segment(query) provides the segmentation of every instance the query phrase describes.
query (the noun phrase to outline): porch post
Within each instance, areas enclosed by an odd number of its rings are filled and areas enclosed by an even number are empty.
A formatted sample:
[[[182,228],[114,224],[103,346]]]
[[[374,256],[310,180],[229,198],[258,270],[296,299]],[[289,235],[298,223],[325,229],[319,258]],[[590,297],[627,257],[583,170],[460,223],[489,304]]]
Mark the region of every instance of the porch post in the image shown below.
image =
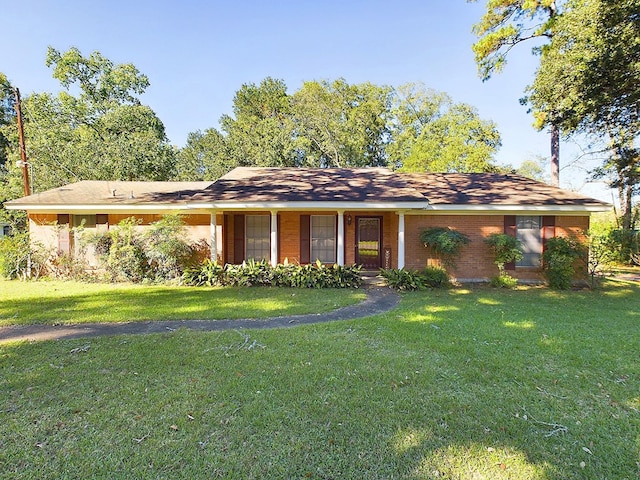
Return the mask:
[[[344,211],[340,209],[337,213],[337,264],[340,266],[344,266],[345,261],[344,260]]]
[[[217,213],[215,210],[211,212],[210,219],[210,258],[212,262],[216,262],[218,253],[217,248],[217,227],[216,223],[217,221],[216,217]]]
[[[270,245],[270,263],[272,266],[276,266],[278,262],[278,239],[277,216],[277,210],[271,210],[271,222]]]
[[[404,212],[400,211],[398,214],[399,221],[398,226],[398,250],[397,269],[403,269],[405,265],[405,219]]]

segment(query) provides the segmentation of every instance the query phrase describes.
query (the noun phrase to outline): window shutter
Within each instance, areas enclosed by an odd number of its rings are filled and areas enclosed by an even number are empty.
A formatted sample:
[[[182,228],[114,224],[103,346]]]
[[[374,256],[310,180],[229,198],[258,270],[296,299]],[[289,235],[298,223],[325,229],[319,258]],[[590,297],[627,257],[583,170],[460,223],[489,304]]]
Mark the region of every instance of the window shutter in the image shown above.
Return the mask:
[[[300,264],[306,264],[310,263],[310,221],[310,215],[300,215]]]
[[[230,215],[225,213],[223,216],[222,240],[223,260],[223,264],[231,263],[231,260],[228,255],[229,255],[228,237],[228,233],[230,228]]]
[[[509,236],[516,237],[517,233],[516,222],[516,215],[504,215],[504,233]],[[515,270],[516,266],[515,262],[510,262],[505,264],[505,270]]]
[[[277,258],[278,262],[280,262],[281,254],[281,248],[282,240],[281,242],[282,237],[281,230],[281,218],[280,214],[277,214],[277,244]]]
[[[234,264],[241,264],[244,260],[245,227],[245,215],[241,214],[234,214]]]
[[[542,216],[542,237],[543,251],[546,247],[547,240],[555,236],[555,216]]]

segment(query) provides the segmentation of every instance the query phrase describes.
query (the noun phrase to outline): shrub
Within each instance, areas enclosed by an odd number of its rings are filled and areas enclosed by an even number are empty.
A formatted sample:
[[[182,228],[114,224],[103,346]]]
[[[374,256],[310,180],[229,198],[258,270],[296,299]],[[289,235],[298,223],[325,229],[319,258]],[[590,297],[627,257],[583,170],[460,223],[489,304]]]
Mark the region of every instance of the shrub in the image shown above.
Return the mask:
[[[570,237],[554,237],[547,240],[546,248],[543,254],[543,268],[544,274],[551,288],[563,290],[569,288],[576,272],[575,264],[578,259],[585,259],[586,255],[586,248],[576,238]]]
[[[11,236],[5,236],[0,239],[0,277],[11,279],[18,278],[29,278],[36,279],[46,271],[47,260],[50,252],[45,251],[41,245],[35,245],[31,243],[27,232],[18,232]]]
[[[150,272],[155,276],[155,280],[172,280],[180,277],[192,255],[192,250],[189,244],[185,241],[186,231],[184,222],[178,214],[164,215],[160,220],[153,222],[141,237],[141,245],[148,263]]]
[[[422,290],[428,288],[442,288],[449,285],[449,277],[447,273],[443,268],[437,267],[428,267],[423,270],[387,269],[382,269],[381,274],[385,279],[390,287],[399,290],[407,291]]]
[[[184,272],[181,279],[184,285],[195,286],[220,286],[224,284],[225,271],[224,267],[206,258],[199,266],[187,268]]]
[[[504,273],[492,278],[491,277],[490,285],[493,287],[498,288],[513,289],[517,286],[518,280],[506,273]]]
[[[438,267],[429,266],[421,271],[421,275],[423,280],[423,284],[427,287],[436,288],[443,288],[449,286],[450,282],[449,276],[445,269]]]
[[[495,233],[490,235],[485,239],[485,243],[488,245],[494,256],[494,262],[498,267],[500,276],[504,273],[504,268],[505,264],[521,260],[523,256],[522,249],[522,243],[515,237],[502,233]]]
[[[107,234],[111,239],[111,243],[108,254],[106,258],[105,266],[112,281],[125,281],[140,282],[145,277],[147,269],[148,263],[143,251],[141,239],[136,229],[140,222],[133,217],[130,217],[119,222],[116,228],[110,230]]]
[[[423,231],[419,237],[424,246],[432,249],[436,255],[440,258],[445,266],[455,266],[455,259],[459,254],[462,248],[470,243],[470,239],[465,235],[457,231],[447,227],[434,227]]]
[[[249,260],[239,265],[227,265],[223,267],[213,261],[207,260],[199,266],[186,269],[182,277],[182,281],[185,285],[202,286],[224,285],[243,286],[264,286],[306,288],[357,288],[361,285],[360,266],[341,266],[335,265],[327,266],[319,262],[315,264],[301,265],[290,264],[285,259],[285,263],[273,267],[266,261]]]
[[[497,266],[499,271],[498,276],[491,279],[491,285],[498,288],[514,288],[517,284],[518,280],[505,272],[505,264],[520,260],[523,256],[521,242],[515,237],[502,233],[496,233],[489,235],[484,242],[488,245],[494,256],[494,262]]]

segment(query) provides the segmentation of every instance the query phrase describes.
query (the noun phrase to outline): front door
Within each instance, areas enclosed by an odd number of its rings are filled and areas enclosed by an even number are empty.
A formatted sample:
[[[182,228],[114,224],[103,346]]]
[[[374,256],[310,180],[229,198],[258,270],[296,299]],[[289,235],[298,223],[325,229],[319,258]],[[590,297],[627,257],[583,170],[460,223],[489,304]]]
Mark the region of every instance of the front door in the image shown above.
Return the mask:
[[[356,263],[360,264],[366,270],[372,270],[379,269],[381,265],[381,217],[357,217],[357,232],[356,245],[357,249],[356,256]]]

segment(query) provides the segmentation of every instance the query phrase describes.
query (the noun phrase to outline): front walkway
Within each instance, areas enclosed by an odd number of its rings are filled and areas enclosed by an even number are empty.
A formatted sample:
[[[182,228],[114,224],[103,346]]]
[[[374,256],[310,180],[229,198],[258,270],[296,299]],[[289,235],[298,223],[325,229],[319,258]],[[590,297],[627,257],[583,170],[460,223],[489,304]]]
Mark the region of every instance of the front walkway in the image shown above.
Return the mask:
[[[367,296],[363,302],[326,313],[277,317],[258,319],[218,320],[149,321],[122,323],[99,323],[68,325],[24,325],[0,327],[0,344],[18,341],[36,341],[85,338],[112,335],[127,335],[171,332],[180,328],[201,331],[215,331],[233,329],[250,329],[279,328],[333,321],[363,318],[392,310],[398,304],[400,296],[389,288],[370,287],[365,289]]]

